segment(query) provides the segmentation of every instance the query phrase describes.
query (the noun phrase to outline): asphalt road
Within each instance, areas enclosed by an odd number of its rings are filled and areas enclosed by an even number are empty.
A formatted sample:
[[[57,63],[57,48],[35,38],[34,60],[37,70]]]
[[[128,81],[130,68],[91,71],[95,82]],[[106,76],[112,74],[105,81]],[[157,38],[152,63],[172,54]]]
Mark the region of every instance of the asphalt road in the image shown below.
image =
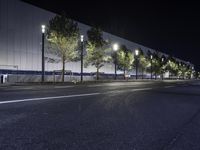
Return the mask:
[[[80,150],[200,150],[200,81],[182,82],[124,82],[104,83],[74,86],[73,85],[55,86],[41,86],[37,85],[33,86],[16,86],[0,87],[0,150]]]

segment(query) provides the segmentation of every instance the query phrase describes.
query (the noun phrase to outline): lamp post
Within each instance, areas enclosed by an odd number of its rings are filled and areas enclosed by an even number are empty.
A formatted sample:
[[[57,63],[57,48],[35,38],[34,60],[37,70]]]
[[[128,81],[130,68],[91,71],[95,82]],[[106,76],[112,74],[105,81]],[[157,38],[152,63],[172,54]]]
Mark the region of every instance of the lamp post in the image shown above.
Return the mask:
[[[42,80],[41,78],[42,84],[44,82],[45,70],[45,66],[44,53],[44,45],[45,31],[45,27],[46,29],[45,25],[43,25],[41,26],[42,32]]]
[[[83,45],[84,39],[84,35],[81,35],[81,84],[83,81],[83,55],[84,43]]]
[[[139,50],[137,49],[135,50],[135,54],[136,58],[135,56],[136,64],[136,81],[138,78],[138,60]]]
[[[164,59],[163,56],[161,62],[162,60],[162,81],[164,78],[164,71],[163,67],[164,63]]]
[[[118,44],[116,43],[114,44],[113,45],[114,57],[115,61],[114,59],[115,71],[115,75],[114,79],[116,80],[117,76],[117,52],[119,48]]]
[[[171,74],[169,69],[169,79],[171,79]],[[170,70],[171,68],[171,64],[170,66],[171,62],[169,59],[168,63],[169,61]]]
[[[182,78],[181,77],[182,72],[180,68],[181,68],[181,62],[179,62],[178,65],[178,79]]]
[[[195,71],[194,68],[194,66],[192,66],[191,70],[192,69],[191,78],[192,80],[194,76],[193,76]]]
[[[150,56],[151,64],[151,81],[152,79],[152,63],[153,55]]]

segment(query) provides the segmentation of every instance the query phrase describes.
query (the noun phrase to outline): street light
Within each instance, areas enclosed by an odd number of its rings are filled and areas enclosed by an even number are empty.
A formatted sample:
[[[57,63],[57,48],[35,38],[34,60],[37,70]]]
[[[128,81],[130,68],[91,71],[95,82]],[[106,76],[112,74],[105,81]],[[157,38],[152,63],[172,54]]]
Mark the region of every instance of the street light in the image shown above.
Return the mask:
[[[164,63],[164,59],[163,56],[161,62],[162,60],[162,81],[164,78],[164,71],[163,67]]]
[[[118,51],[119,47],[120,46],[116,43],[114,44],[113,45],[113,49],[115,52]]]
[[[151,80],[152,78],[152,63],[153,55],[150,56],[151,64]]]
[[[83,45],[84,41],[84,35],[81,35],[81,84],[83,81],[83,55],[84,43]]]
[[[41,26],[42,32],[42,80],[41,78],[42,84],[44,82],[45,70],[45,66],[44,53],[44,42],[45,34],[45,30],[46,26],[44,25]]]
[[[178,79],[180,79],[182,75],[181,68],[180,70],[181,66],[181,62],[178,62]]]
[[[135,56],[136,64],[136,81],[138,78],[138,60],[139,50],[137,49],[135,50],[135,54],[136,58]]]
[[[171,77],[171,73],[169,69],[169,80]],[[169,59],[168,63],[169,62],[170,69],[171,68],[171,64],[170,66],[171,61]]]
[[[115,79],[114,77],[115,81],[117,77],[117,52],[119,48],[119,46],[116,42],[115,45],[114,43],[112,47],[114,52],[114,57],[115,61],[114,59],[115,69]]]

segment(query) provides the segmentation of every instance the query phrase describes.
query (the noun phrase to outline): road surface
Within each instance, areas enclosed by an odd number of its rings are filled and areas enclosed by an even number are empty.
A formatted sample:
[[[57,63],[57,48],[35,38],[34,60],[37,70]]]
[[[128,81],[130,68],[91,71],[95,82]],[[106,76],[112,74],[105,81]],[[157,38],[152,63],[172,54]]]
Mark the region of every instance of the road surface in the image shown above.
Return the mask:
[[[182,82],[122,82],[104,83],[74,86],[70,85],[41,86],[37,85],[33,86],[16,86],[0,87],[0,150],[83,150],[175,150],[200,150],[200,81]]]

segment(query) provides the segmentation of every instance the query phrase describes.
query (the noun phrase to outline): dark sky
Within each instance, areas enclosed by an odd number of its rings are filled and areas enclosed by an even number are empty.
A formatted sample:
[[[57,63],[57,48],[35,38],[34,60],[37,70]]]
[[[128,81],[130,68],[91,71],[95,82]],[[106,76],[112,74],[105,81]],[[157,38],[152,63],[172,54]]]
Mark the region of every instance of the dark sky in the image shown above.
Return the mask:
[[[93,0],[94,1],[84,0],[79,1],[77,0],[35,0],[24,0],[30,2],[40,7],[45,8],[51,10],[55,12],[66,12],[67,15],[73,19],[89,25],[96,25],[101,27],[105,31],[119,36],[146,46],[166,53],[179,58],[183,59],[192,63],[200,70],[200,60],[199,56],[200,44],[200,9],[197,1],[188,0],[188,1],[169,1],[159,0],[161,1],[145,0],[130,1],[122,0],[117,1]]]

